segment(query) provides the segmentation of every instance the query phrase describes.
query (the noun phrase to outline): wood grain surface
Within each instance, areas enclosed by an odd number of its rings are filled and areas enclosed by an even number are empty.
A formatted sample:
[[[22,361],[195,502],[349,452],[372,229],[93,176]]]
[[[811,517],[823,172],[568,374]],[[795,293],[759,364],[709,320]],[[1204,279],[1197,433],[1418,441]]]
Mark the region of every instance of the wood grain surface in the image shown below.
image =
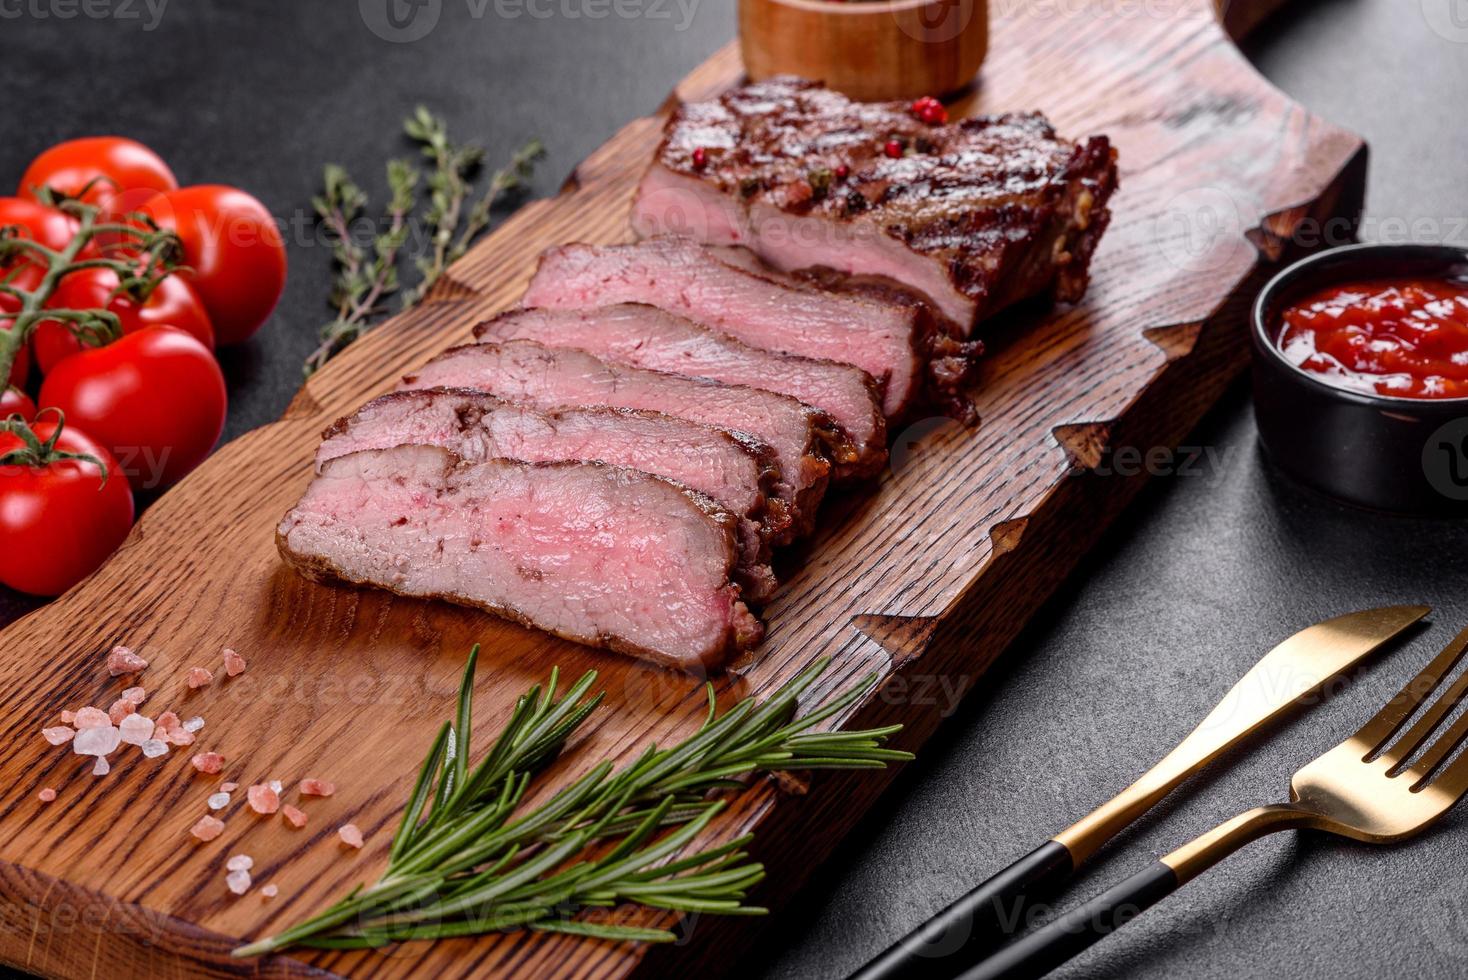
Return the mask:
[[[549,781],[564,782],[604,757],[627,760],[650,742],[667,743],[693,730],[703,713],[699,681],[566,643],[462,608],[304,582],[278,560],[273,527],[306,486],[319,431],[519,297],[541,248],[571,240],[625,240],[628,201],[657,141],[661,116],[635,120],[577,169],[561,196],[528,205],[454,267],[429,302],[372,332],[311,381],[281,419],[230,444],[149,510],[116,558],[74,592],[0,633],[0,711],[6,743],[0,825],[0,960],[37,974],[74,977],[249,975],[625,977],[726,970],[759,921],[699,919],[678,946],[653,948],[521,933],[366,953],[302,953],[245,963],[227,957],[234,944],[287,926],[379,872],[405,796],[437,724],[451,713],[456,679],[471,643],[483,642],[475,736],[488,739],[515,696],[558,664],[569,675],[596,668],[609,699]],[[917,750],[955,694],[972,686],[1145,480],[1147,450],[1175,446],[1246,363],[1243,305],[1304,223],[1358,214],[1366,154],[1359,140],[1291,104],[1254,74],[1224,33],[1208,0],[1155,4],[1034,2],[996,10],[989,61],[959,112],[1039,108],[1069,137],[1106,132],[1120,149],[1121,185],[1085,302],[1071,309],[1013,311],[990,331],[991,351],[974,394],[982,424],[973,429],[932,418],[895,435],[893,466],[876,483],[842,492],[824,510],[822,531],[782,563],[788,582],[766,610],[771,635],[749,664],[714,680],[725,698],[766,692],[823,653],[836,660],[818,693],[834,691],[875,670],[883,683],[843,724],[905,723],[898,745]],[[773,870],[752,899],[778,908],[892,778],[890,772],[753,783],[710,832],[721,839],[754,830],[754,854]],[[152,663],[140,680],[153,693],[146,709],[206,717],[198,746],[228,757],[220,777],[195,774],[183,749],[159,761],[120,751],[109,776],[93,778],[88,761],[39,737],[64,708],[109,704],[127,683],[108,679],[102,658],[114,643],[127,643]],[[249,812],[236,792],[221,839],[200,846],[187,835],[220,780],[294,782],[309,775],[337,782],[337,796],[304,804],[311,822],[301,831]],[[742,70],[732,45],[686,78],[677,95],[702,98],[737,81]],[[225,860],[236,852],[254,856],[256,890],[239,899],[224,888]],[[249,673],[226,681],[217,668],[226,645],[249,659]],[[367,834],[365,850],[345,852],[334,829],[351,820]],[[1230,4],[1228,23],[1254,24],[1268,0]],[[217,669],[214,685],[189,693],[183,675],[195,664]],[[273,903],[258,895],[265,882],[281,887]],[[47,785],[60,795],[46,806],[35,795]]]

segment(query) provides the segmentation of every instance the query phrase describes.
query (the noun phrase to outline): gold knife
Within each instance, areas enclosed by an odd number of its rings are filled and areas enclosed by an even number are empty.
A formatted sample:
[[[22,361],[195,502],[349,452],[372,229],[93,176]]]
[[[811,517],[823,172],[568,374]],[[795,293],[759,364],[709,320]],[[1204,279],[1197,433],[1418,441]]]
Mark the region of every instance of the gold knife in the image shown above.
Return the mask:
[[[950,978],[1003,942],[1023,924],[1026,904],[1049,899],[1086,859],[1185,780],[1240,741],[1272,722],[1431,612],[1427,606],[1392,606],[1348,614],[1319,623],[1293,635],[1270,651],[1229,692],[1197,728],[1153,768],[1111,800],[973,890],[890,947],[850,980],[938,980]]]

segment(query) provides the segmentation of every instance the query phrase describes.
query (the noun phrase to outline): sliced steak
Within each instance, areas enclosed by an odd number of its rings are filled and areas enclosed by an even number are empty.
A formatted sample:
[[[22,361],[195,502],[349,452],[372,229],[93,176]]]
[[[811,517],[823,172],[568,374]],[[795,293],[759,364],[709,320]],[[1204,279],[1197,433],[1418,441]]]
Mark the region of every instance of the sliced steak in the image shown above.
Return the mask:
[[[925,394],[945,402],[959,396],[951,379],[937,377],[929,370],[935,341],[924,318],[911,308],[874,302],[861,297],[793,287],[730,265],[702,246],[685,239],[655,238],[634,244],[613,246],[567,245],[545,252],[522,306],[580,310],[627,302],[648,304],[685,317],[758,348],[854,365],[868,372],[883,388],[883,411],[889,419],[905,415]]]
[[[778,392],[826,412],[843,431],[856,451],[852,457],[834,460],[837,476],[865,476],[876,472],[886,462],[885,427],[877,385],[868,373],[851,365],[784,354],[751,347],[727,335],[710,330],[684,318],[642,304],[624,304],[592,310],[537,309],[510,311],[476,328],[475,335],[480,341],[534,340],[547,346],[577,348],[612,362]]]
[[[772,449],[752,439],[659,413],[603,408],[573,408],[545,411],[507,402],[482,392],[458,389],[431,389],[386,394],[328,428],[316,457],[318,469],[332,459],[355,452],[415,444],[441,446],[470,462],[503,457],[531,462],[594,461],[641,470],[682,484],[702,493],[739,518],[739,561],[736,577],[748,598],[760,602],[770,597],[777,583],[769,564],[769,539],[789,522],[782,508],[769,509],[765,490],[779,475]]]
[[[714,667],[759,641],[763,627],[746,608],[729,576],[735,564],[734,518],[698,493],[642,472],[593,463],[531,463],[500,459],[469,463],[440,447],[407,446],[360,452],[330,460],[277,530],[277,544],[284,558],[308,577],[381,587],[402,595],[442,599],[483,609],[566,638],[682,668]]]
[[[1016,300],[1049,292],[1062,301],[1079,300],[1087,286],[1089,262],[1110,217],[1107,203],[1118,182],[1114,151],[1104,135],[1077,143],[1060,138],[1042,114],[1015,113],[966,119],[947,126],[924,123],[907,103],[858,103],[817,83],[788,77],[746,85],[710,101],[684,104],[674,112],[633,207],[633,227],[642,235],[677,233],[711,244],[747,246],[780,270],[826,266],[848,274],[883,277],[925,293],[945,316],[965,328]],[[895,158],[886,151],[893,140],[902,150]]]
[[[403,382],[406,389],[441,387],[473,388],[541,409],[575,406],[624,408],[657,412],[753,436],[773,448],[781,472],[774,491],[788,506],[793,524],[777,543],[784,543],[792,534],[808,532],[830,477],[831,465],[826,455],[828,445],[841,442],[828,416],[789,397],[765,391],[607,363],[583,351],[551,348],[521,339],[501,344],[467,345],[442,354]]]

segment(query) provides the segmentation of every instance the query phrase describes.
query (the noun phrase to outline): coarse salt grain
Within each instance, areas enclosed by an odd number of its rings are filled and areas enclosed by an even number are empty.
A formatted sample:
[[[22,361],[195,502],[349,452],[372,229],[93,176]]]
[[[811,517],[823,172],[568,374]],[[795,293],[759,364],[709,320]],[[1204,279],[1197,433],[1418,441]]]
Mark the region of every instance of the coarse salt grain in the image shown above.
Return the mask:
[[[307,822],[307,814],[301,810],[291,805],[283,805],[282,812],[285,821],[295,828],[301,828],[305,826]]]
[[[205,725],[205,720],[201,717],[195,716],[182,723],[183,730],[189,733],[195,733],[201,730]]]
[[[180,727],[180,720],[177,714],[170,710],[160,714],[156,720],[156,726],[160,729],[167,731]]]
[[[224,792],[232,792],[239,787],[237,782],[225,782],[220,785],[220,790]]]
[[[39,800],[44,803],[48,803],[54,801],[57,797],[57,792],[52,788],[48,787],[40,790],[38,794]]]
[[[187,678],[187,683],[190,689],[197,689],[207,685],[212,681],[213,677],[212,673],[207,669],[200,667],[193,667],[188,671]]]
[[[268,884],[261,889],[261,894],[264,899],[272,899],[278,895],[278,887],[274,884]]]
[[[283,791],[283,783],[279,780],[271,780],[267,783],[273,791],[278,795]]]
[[[253,861],[252,857],[246,854],[241,854],[230,857],[225,866],[229,871],[248,870],[253,869]]]
[[[279,807],[278,793],[267,784],[256,784],[249,787],[247,791],[249,806],[259,814],[266,815],[275,813]]]
[[[73,720],[74,727],[79,730],[88,728],[109,727],[112,723],[108,714],[95,707],[87,706],[76,711]]]
[[[232,649],[225,649],[223,652],[223,661],[226,672],[229,677],[234,677],[245,672],[247,666],[245,659]]]
[[[110,722],[115,725],[120,724],[122,720],[136,712],[137,707],[133,702],[121,699],[119,699],[112,704],[108,710],[108,714]]]
[[[250,874],[247,870],[237,870],[229,872],[226,878],[227,888],[236,895],[243,895],[249,890],[252,880]]]
[[[92,773],[95,776],[106,776],[110,771],[110,764],[105,756],[98,756],[95,761],[93,766]]]
[[[339,828],[338,835],[342,842],[349,847],[359,849],[363,847],[364,841],[361,831],[353,824],[346,824]]]
[[[46,728],[42,730],[43,737],[53,746],[57,746],[62,745],[72,740],[76,733],[72,728],[65,726],[54,727]]]
[[[168,732],[167,740],[173,744],[180,747],[192,745],[196,740],[195,735],[181,728],[175,728]]]
[[[299,785],[300,793],[305,796],[331,797],[335,791],[335,786],[332,782],[312,778],[302,779]]]
[[[191,762],[195,769],[201,773],[216,774],[222,770],[225,759],[222,755],[216,752],[204,752],[193,756]]]
[[[220,792],[212,795],[207,799],[207,805],[210,810],[216,811],[222,809],[230,803],[230,794],[225,792]]]
[[[70,725],[74,723],[76,716],[76,712],[69,710],[63,710],[60,715],[60,720],[65,724]]]
[[[145,716],[137,714],[132,714],[124,718],[119,726],[120,740],[125,743],[139,745],[152,738],[155,726],[154,722]]]
[[[114,647],[105,660],[110,676],[115,677],[127,674],[139,673],[148,666],[148,662],[126,647],[120,645]]]
[[[105,727],[91,727],[79,730],[72,741],[73,749],[76,754],[103,757],[115,751],[120,743],[121,735],[120,730],[109,725]]]
[[[165,755],[169,752],[167,743],[157,739],[148,739],[140,744],[140,748],[144,756],[148,758],[157,758]]]
[[[136,686],[125,689],[121,694],[121,698],[131,702],[135,705],[140,705],[147,700],[147,692],[142,686]]]
[[[192,827],[190,833],[199,840],[206,842],[214,840],[223,832],[225,825],[223,821],[209,815],[205,815]]]

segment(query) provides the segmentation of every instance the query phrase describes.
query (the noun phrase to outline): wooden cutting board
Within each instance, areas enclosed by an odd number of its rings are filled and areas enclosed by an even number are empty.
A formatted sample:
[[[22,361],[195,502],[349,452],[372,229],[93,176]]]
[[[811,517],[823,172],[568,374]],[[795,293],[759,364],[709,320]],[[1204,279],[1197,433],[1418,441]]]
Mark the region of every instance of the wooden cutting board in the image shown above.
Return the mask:
[[[703,711],[699,682],[547,637],[461,608],[307,583],[279,562],[273,528],[307,483],[319,431],[519,297],[541,248],[571,240],[622,241],[630,196],[658,138],[663,114],[632,122],[576,170],[560,197],[529,204],[455,267],[432,301],[376,330],[309,382],[282,419],[231,443],[148,511],[120,553],[86,584],[0,633],[0,695],[6,750],[0,787],[0,960],[34,973],[74,977],[206,974],[617,977],[727,968],[728,939],[746,940],[759,921],[701,919],[684,945],[655,949],[525,933],[356,954],[305,953],[248,963],[227,958],[236,941],[278,931],[378,873],[415,771],[439,722],[450,715],[457,676],[471,643],[482,642],[476,739],[489,739],[514,697],[557,665],[570,677],[595,667],[609,696],[587,736],[550,777],[565,781],[606,756],[626,761],[651,741],[666,744],[694,729]],[[1108,133],[1120,151],[1121,185],[1084,304],[1066,310],[1017,312],[996,330],[975,398],[983,422],[974,429],[930,419],[897,434],[892,467],[875,486],[836,495],[824,512],[824,530],[787,563],[788,583],[766,611],[771,631],[753,664],[717,681],[725,697],[766,692],[821,654],[836,658],[822,694],[875,670],[884,681],[845,724],[905,723],[899,745],[917,750],[934,729],[954,687],[969,689],[1146,479],[1108,451],[1175,446],[1246,363],[1242,312],[1264,273],[1299,228],[1360,210],[1366,154],[1361,141],[1291,104],[1255,74],[1220,27],[1210,2],[1057,4],[1004,4],[980,83],[959,110],[1043,109],[1066,136]],[[312,776],[336,781],[338,795],[307,806],[312,822],[301,832],[230,805],[222,838],[202,847],[187,836],[218,780],[195,775],[184,750],[158,761],[118,752],[111,775],[93,778],[87,761],[39,737],[64,708],[112,702],[125,683],[107,678],[102,657],[123,642],[152,661],[141,682],[154,694],[148,708],[207,718],[198,746],[229,758],[224,777],[243,783]],[[716,827],[719,838],[755,831],[754,854],[773,870],[753,899],[779,907],[892,778],[892,771],[751,785]],[[686,78],[677,94],[700,99],[736,82],[742,70],[732,45]],[[190,694],[183,681],[190,665],[215,667],[227,645],[250,660],[249,673]],[[237,899],[225,890],[224,861],[240,851],[254,855],[257,891]],[[1225,20],[1235,32],[1258,21],[1273,0],[1229,3]],[[367,832],[366,850],[344,854],[334,828],[351,820]],[[269,881],[282,891],[271,904],[257,893]],[[44,785],[60,793],[50,806],[35,797]]]

